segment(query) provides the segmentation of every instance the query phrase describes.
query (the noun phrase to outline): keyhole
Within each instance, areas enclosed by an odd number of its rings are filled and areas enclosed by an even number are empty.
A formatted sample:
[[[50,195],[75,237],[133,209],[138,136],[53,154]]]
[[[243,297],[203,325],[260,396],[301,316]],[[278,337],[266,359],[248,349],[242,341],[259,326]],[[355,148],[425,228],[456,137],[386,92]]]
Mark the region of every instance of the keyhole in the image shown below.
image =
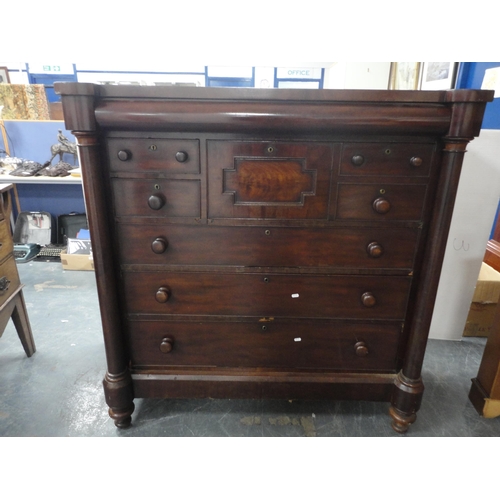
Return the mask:
[[[157,149],[157,146],[153,144],[154,145],[150,145],[149,148],[149,150],[154,151],[158,150]]]
[[[385,152],[386,155],[390,155],[392,151],[390,150],[392,149],[386,149]]]
[[[160,185],[159,184],[155,184],[154,187],[155,190],[160,190]]]
[[[274,148],[271,146],[267,148],[268,153],[272,153],[274,152]]]

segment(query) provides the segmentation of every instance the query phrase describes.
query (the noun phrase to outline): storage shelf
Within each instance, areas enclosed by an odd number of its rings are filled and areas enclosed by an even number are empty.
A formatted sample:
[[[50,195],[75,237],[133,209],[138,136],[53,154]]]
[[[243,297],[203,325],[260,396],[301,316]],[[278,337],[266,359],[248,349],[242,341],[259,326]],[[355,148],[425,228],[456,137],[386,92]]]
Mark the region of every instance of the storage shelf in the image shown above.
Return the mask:
[[[81,177],[70,176],[62,177],[39,176],[21,177],[14,176],[7,174],[8,175],[0,175],[0,183],[27,184],[62,184],[60,185],[69,184],[81,184],[82,182]]]

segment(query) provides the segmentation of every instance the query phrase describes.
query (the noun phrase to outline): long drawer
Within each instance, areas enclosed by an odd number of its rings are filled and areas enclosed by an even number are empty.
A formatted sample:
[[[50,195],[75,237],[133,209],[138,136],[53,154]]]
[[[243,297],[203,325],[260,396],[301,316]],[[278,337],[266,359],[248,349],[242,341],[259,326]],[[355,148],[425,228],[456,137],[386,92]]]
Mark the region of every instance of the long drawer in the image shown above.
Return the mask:
[[[262,323],[257,321],[235,322],[191,322],[129,321],[127,336],[132,367],[177,366],[254,367],[264,366],[268,368],[344,369],[364,371],[369,370],[393,370],[396,364],[400,327],[399,323],[376,324],[302,320],[291,322],[277,321]]]
[[[363,276],[347,276],[299,275],[248,273],[190,273],[123,272],[122,285],[128,313],[141,314],[224,315],[302,317],[321,318],[400,319],[404,318],[411,281],[411,277]]]
[[[201,226],[185,225],[139,225],[117,224],[117,247],[121,263],[129,264],[210,265],[277,267],[316,266],[348,267],[372,269],[391,268],[412,269],[413,261],[419,230],[412,228],[389,229],[381,228],[282,228]]]

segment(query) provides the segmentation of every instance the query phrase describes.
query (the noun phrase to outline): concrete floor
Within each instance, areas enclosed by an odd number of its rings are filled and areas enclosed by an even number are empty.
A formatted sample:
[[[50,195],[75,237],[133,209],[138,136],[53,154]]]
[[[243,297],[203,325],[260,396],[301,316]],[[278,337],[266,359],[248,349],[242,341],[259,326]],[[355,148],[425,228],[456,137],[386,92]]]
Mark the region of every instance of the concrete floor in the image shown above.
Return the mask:
[[[336,437],[347,436],[400,437],[391,429],[387,403],[321,401],[317,402],[241,400],[137,400],[132,425],[128,430],[118,430],[108,416],[101,383],[105,370],[105,360],[94,273],[82,271],[63,271],[60,263],[34,262],[18,265],[37,349],[32,359],[26,357],[11,321],[0,340],[0,437],[55,437],[200,436],[268,437],[279,436]],[[479,416],[468,399],[470,381],[477,373],[486,339],[467,338],[460,342],[430,340],[424,364],[423,378],[426,388],[417,420],[405,437],[444,436],[456,437],[475,436],[500,436],[500,418],[486,419]]]

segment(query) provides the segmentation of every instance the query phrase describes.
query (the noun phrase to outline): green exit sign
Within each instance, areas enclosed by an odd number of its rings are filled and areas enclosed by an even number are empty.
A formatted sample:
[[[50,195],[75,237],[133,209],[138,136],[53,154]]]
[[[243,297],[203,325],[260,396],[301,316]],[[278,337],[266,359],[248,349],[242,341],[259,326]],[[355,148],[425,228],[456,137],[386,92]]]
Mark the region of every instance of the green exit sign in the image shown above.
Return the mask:
[[[44,71],[51,72],[60,72],[61,70],[60,66],[58,66],[44,65],[43,68]]]

